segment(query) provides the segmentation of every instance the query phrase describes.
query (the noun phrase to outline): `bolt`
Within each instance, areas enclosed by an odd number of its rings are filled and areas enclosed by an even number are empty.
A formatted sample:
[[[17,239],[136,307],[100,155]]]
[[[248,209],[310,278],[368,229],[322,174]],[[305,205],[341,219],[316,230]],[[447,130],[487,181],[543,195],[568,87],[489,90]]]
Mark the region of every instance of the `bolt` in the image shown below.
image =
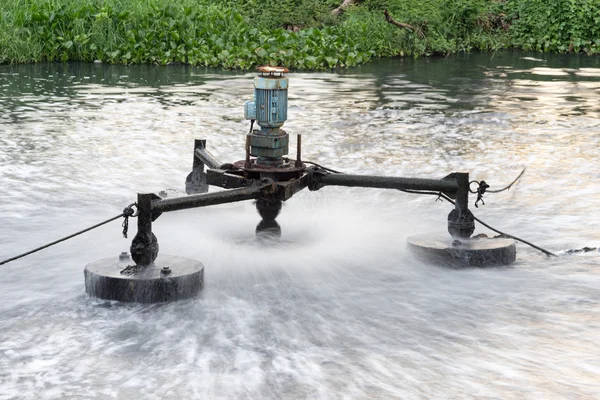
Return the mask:
[[[126,252],[121,252],[119,256],[119,259],[122,260],[126,260],[130,258],[129,254]]]
[[[452,243],[453,246],[459,246],[463,243],[459,240],[454,240]]]
[[[171,272],[171,271],[170,267],[166,266],[164,267],[162,267],[161,272],[164,274],[170,274]]]

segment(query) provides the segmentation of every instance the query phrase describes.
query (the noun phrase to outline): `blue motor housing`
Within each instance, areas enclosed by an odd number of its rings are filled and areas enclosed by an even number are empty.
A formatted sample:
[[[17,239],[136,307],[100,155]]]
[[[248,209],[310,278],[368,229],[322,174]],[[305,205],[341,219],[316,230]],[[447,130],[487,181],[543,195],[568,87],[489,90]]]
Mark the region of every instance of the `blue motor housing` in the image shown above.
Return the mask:
[[[250,154],[259,157],[259,161],[263,161],[271,163],[275,162],[288,153],[289,143],[289,136],[281,128],[287,119],[288,85],[288,78],[283,76],[283,72],[287,72],[285,68],[273,67],[259,67],[260,75],[254,79],[254,101],[246,101],[244,110],[245,118],[249,120],[255,120],[261,129],[252,132],[250,136]]]
[[[287,119],[288,85],[288,78],[281,76],[259,76],[254,79],[254,101],[245,102],[245,118],[249,120],[254,119],[261,128],[278,128],[282,126]]]

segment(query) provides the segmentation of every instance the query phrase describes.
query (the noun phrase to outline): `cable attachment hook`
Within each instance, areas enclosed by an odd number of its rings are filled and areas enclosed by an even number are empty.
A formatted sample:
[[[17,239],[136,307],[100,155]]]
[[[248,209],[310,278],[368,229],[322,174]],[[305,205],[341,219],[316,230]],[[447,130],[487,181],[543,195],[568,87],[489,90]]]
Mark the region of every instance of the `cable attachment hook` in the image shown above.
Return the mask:
[[[122,215],[124,218],[124,220],[122,224],[123,229],[122,233],[124,238],[128,238],[127,237],[129,222],[129,217],[135,217],[139,214],[139,210],[137,207],[137,203],[131,203],[131,204],[124,208]],[[133,208],[134,207],[136,208],[135,212]]]
[[[475,203],[475,207],[478,208],[478,203],[481,202],[483,206],[485,203],[483,199],[483,196],[488,188],[490,187],[484,180],[478,181],[473,181],[469,182],[469,186],[473,183],[477,183],[478,187],[475,192],[469,188],[470,193],[477,194],[477,199]]]

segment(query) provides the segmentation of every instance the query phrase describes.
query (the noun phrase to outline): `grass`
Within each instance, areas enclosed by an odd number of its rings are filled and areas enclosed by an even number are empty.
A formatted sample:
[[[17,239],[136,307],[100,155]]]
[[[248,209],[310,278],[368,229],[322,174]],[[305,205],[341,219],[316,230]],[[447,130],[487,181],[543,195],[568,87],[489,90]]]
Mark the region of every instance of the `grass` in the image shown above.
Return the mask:
[[[132,64],[146,63],[165,64],[179,63],[233,69],[249,69],[261,64],[282,65],[290,68],[313,70],[360,65],[375,57],[418,56],[515,47],[545,51],[583,51],[593,55],[600,50],[600,8],[595,0],[575,2],[568,0],[509,0],[502,2],[481,0],[364,0],[359,7],[352,8],[339,17],[333,17],[329,11],[338,5],[338,1],[300,0],[26,0],[2,0],[0,7],[0,63],[22,63],[48,61],[101,61],[109,63]],[[424,34],[420,36],[409,30],[400,29],[387,23],[383,17],[382,9],[389,9],[396,19],[419,28]]]

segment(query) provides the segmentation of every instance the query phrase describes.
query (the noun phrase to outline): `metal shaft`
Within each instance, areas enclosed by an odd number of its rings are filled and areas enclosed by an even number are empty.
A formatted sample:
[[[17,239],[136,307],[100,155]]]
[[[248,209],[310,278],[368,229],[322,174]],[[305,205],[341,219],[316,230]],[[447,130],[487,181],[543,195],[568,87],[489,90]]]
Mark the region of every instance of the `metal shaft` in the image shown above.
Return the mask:
[[[382,188],[389,189],[422,190],[433,191],[438,191],[446,193],[454,193],[459,189],[456,180],[444,180],[396,177],[375,176],[363,175],[339,174],[327,174],[327,175],[315,177],[319,184],[328,185],[352,187]]]
[[[250,158],[251,138],[250,134],[246,136],[245,151],[245,168],[250,168],[251,164]]]
[[[461,238],[469,238],[473,233],[475,228],[474,221],[474,217],[468,208],[469,180],[469,173],[454,173],[453,175],[458,186],[455,196],[455,209],[451,211],[448,217],[448,230],[451,236]]]
[[[297,152],[295,164],[295,167],[299,168],[302,167],[301,147],[301,138],[302,138],[301,134],[298,134],[297,137]]]
[[[458,185],[455,202],[455,208],[462,214],[468,212],[468,206],[469,184],[469,173],[455,173],[456,181]]]
[[[217,169],[223,164],[215,157],[203,146],[200,146],[195,148],[195,156],[203,162],[207,166],[212,169]]]
[[[199,207],[228,203],[246,200],[255,199],[264,194],[265,189],[271,186],[271,184],[266,185],[235,189],[212,193],[195,195],[168,199],[156,200],[152,201],[152,212],[167,212]]]

